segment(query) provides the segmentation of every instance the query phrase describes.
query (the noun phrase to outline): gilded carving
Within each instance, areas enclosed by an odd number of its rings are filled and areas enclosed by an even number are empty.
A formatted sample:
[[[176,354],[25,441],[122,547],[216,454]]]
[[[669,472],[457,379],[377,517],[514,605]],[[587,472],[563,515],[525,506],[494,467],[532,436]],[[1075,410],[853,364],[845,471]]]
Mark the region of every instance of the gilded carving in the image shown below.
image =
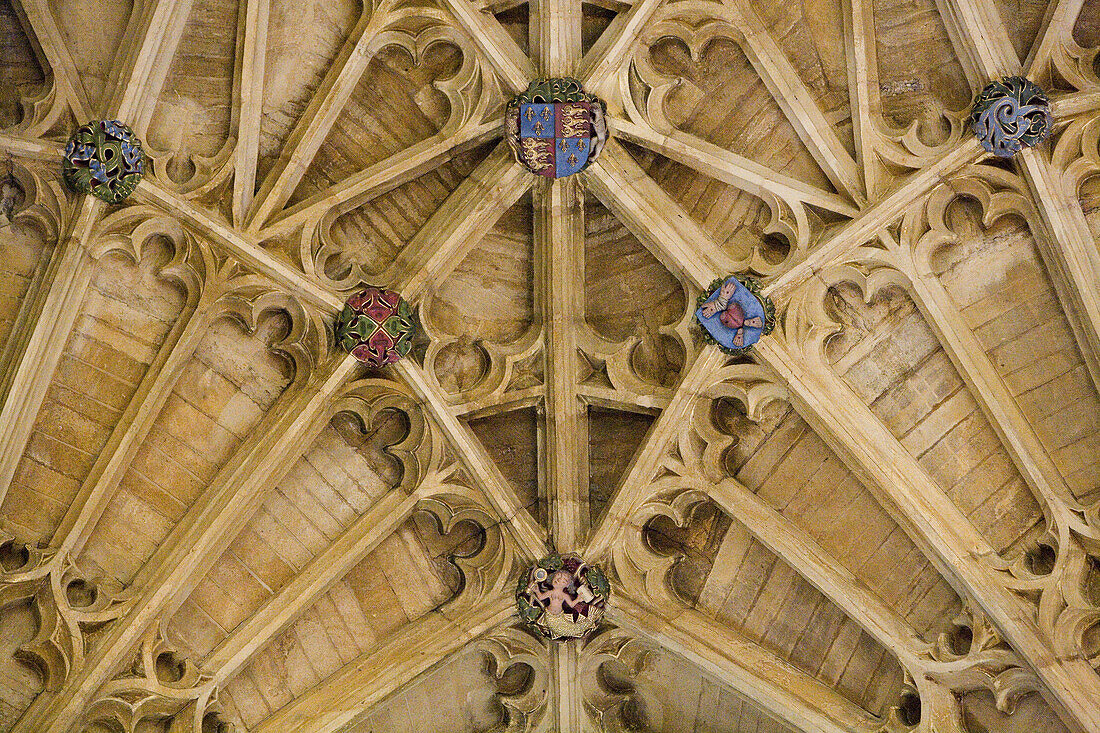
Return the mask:
[[[606,105],[596,97],[585,92],[580,82],[570,78],[534,80],[525,92],[510,100],[506,112],[506,139],[518,161],[535,174],[550,178],[561,178],[580,172],[596,161],[607,140]]]

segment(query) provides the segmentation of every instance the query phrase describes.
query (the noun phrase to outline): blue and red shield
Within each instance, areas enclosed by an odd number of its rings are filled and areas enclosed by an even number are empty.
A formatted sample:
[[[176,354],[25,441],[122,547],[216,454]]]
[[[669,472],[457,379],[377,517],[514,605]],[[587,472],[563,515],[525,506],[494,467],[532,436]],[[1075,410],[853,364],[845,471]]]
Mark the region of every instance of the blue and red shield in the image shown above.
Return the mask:
[[[699,296],[697,302],[696,319],[703,329],[703,339],[716,345],[723,351],[732,355],[741,355],[775,328],[775,307],[771,300],[761,293],[759,284],[751,278],[740,279],[733,275],[715,280],[710,287],[711,292]]]
[[[594,137],[592,102],[580,102],[528,103],[519,103],[519,147],[517,154],[521,162],[536,174],[552,178],[559,178],[574,174],[584,168],[589,159]]]

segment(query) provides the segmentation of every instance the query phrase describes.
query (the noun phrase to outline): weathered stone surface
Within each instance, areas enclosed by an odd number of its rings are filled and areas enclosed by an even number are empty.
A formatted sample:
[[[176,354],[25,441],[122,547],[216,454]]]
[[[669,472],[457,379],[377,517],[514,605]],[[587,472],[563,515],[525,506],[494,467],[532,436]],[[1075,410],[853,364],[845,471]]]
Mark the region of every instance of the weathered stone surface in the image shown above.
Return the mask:
[[[947,733],[1076,733],[1098,729],[1099,678],[1078,652],[1094,642],[1096,510],[1100,489],[1100,333],[1096,51],[1100,30],[1095,3],[851,0],[693,2],[537,0],[167,2],[0,0],[0,177],[10,152],[21,195],[0,231],[0,731],[226,733],[223,721],[246,733],[429,730],[451,733],[598,730],[866,733],[909,729],[919,703],[923,726]],[[564,182],[534,181],[501,144],[505,102],[540,76],[574,76],[607,103],[612,138],[596,163]],[[515,586],[523,568],[553,552],[576,552],[605,568],[614,588],[603,628],[587,643],[552,646],[515,627]],[[124,205],[111,207],[65,193],[55,161],[74,125],[94,117],[128,119],[149,150],[150,172]],[[1051,145],[991,164],[963,126],[974,90],[1013,73],[1049,86],[1062,122]],[[333,347],[333,319],[349,294],[370,281],[404,294],[427,335],[392,369],[368,373]],[[694,301],[716,276],[750,273],[777,305],[777,328],[745,358],[727,359],[692,336]]]

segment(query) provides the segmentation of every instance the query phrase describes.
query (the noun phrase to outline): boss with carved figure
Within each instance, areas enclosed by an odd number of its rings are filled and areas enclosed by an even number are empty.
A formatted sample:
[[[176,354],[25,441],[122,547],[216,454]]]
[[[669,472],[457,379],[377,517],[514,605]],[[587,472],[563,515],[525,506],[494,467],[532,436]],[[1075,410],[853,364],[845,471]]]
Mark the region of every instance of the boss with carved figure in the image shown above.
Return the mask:
[[[593,95],[587,93],[575,79],[562,78],[533,81],[525,92],[513,98],[508,104],[506,114],[506,138],[517,160],[535,174],[551,178],[562,178],[578,172],[595,162],[607,140],[606,111],[604,103]]]
[[[610,589],[607,578],[599,567],[587,564],[578,555],[554,555],[544,558],[521,577],[516,593],[517,605],[520,618],[550,639],[582,638],[596,628],[603,616]]]
[[[749,278],[740,278],[731,275],[726,278],[719,278],[712,283],[708,293],[698,296],[696,318],[702,329],[704,340],[717,346],[726,353],[736,356],[746,353],[763,335],[771,333],[775,326],[775,308],[770,299],[763,295],[757,282]]]
[[[350,297],[338,317],[335,330],[337,343],[357,359],[373,368],[380,368],[396,362],[411,350],[415,327],[415,323],[408,304],[397,292],[374,286],[368,286]]]
[[[970,117],[970,126],[985,150],[999,157],[1010,157],[1023,148],[1036,146],[1046,139],[1053,127],[1053,118],[1049,101],[1042,89],[1032,82],[1022,77],[1014,76],[988,84],[977,96]]]
[[[144,175],[144,156],[140,140],[128,126],[117,120],[100,120],[90,122],[77,129],[68,142],[64,152],[63,177],[67,184],[79,193],[92,195],[110,204],[120,203],[134,191]]]

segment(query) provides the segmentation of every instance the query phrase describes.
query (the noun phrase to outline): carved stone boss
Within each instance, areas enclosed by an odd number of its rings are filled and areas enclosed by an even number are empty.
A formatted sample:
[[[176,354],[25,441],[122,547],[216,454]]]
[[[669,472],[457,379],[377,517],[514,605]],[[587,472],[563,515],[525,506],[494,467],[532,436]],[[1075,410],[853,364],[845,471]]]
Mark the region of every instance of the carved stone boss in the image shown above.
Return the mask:
[[[596,628],[603,616],[610,589],[607,578],[599,567],[587,564],[577,555],[555,555],[544,558],[520,578],[516,595],[518,611],[521,619],[551,639],[583,638]]]
[[[415,326],[409,305],[397,292],[378,287],[369,286],[349,297],[336,322],[336,341],[349,353],[362,362],[373,368],[380,368],[396,362],[411,350]]]
[[[569,78],[534,80],[525,92],[515,97],[509,102],[506,113],[506,139],[517,160],[535,174],[551,178],[562,178],[578,172],[595,162],[607,140],[604,103],[593,95],[586,93],[578,81]]]
[[[1010,157],[1024,147],[1032,147],[1043,142],[1051,132],[1053,121],[1049,100],[1043,90],[1031,81],[1021,77],[1013,76],[989,84],[977,96],[970,117],[970,126],[985,150],[999,157]]]
[[[100,120],[90,122],[77,129],[65,147],[62,173],[66,183],[79,193],[92,195],[110,204],[120,203],[130,195],[141,181],[144,173],[144,156],[140,140],[128,126],[117,120]]]
[[[731,275],[725,278],[716,279],[711,285],[708,292],[698,296],[696,318],[701,327],[704,340],[717,346],[723,351],[731,355],[742,355],[764,336],[775,328],[775,308],[770,299],[763,295],[757,282],[749,278],[741,278]]]

